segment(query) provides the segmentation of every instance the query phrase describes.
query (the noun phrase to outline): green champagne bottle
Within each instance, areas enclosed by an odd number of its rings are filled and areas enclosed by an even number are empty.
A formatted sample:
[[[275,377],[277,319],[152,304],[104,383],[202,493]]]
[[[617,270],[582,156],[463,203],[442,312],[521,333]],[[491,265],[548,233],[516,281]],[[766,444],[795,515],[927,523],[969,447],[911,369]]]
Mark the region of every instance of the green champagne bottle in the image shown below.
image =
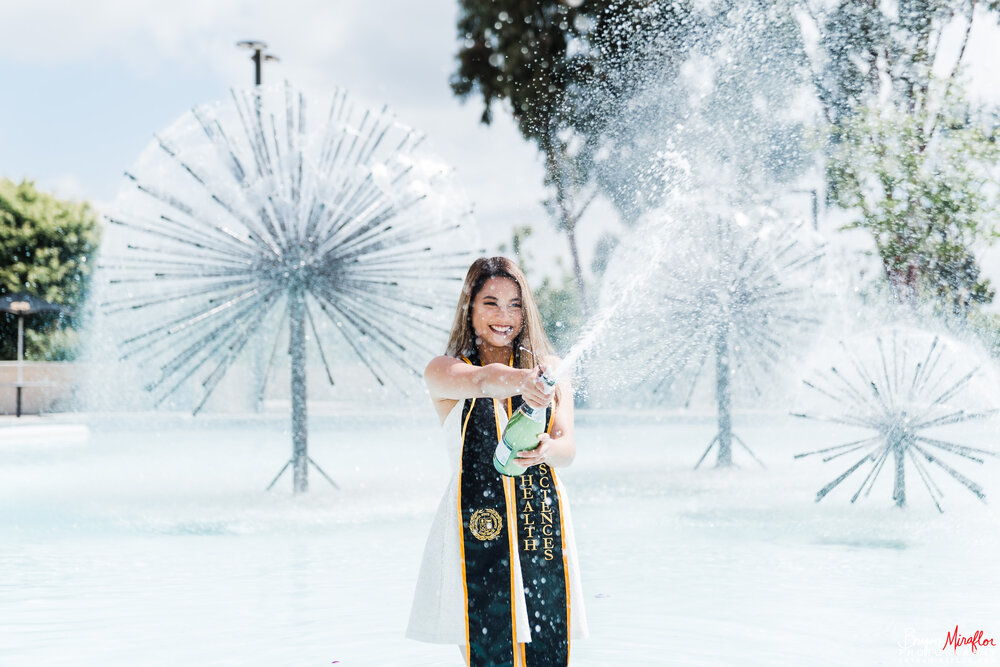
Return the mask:
[[[493,459],[494,467],[501,474],[513,477],[523,474],[527,470],[516,463],[517,454],[521,451],[532,449],[538,445],[538,437],[545,429],[545,423],[546,408],[532,408],[524,402],[510,418],[498,444]],[[551,389],[556,382],[544,374],[540,377]]]

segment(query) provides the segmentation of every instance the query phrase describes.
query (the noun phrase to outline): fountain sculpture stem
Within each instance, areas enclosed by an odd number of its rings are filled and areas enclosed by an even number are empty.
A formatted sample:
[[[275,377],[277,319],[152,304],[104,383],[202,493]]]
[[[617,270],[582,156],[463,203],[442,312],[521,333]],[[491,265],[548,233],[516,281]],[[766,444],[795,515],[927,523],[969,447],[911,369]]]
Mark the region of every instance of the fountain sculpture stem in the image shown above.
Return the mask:
[[[720,328],[716,340],[716,392],[719,430],[718,435],[718,455],[716,467],[728,467],[732,465],[732,447],[730,369],[728,326],[724,323]]]
[[[904,459],[906,444],[902,439],[896,443],[893,449],[895,468],[893,497],[897,506],[900,507],[905,507],[905,482]],[[909,441],[912,438],[907,434],[902,437]]]
[[[305,353],[305,312],[304,293],[300,286],[295,286],[289,292],[290,349],[293,455],[293,488],[295,493],[307,492],[308,488],[307,419]]]

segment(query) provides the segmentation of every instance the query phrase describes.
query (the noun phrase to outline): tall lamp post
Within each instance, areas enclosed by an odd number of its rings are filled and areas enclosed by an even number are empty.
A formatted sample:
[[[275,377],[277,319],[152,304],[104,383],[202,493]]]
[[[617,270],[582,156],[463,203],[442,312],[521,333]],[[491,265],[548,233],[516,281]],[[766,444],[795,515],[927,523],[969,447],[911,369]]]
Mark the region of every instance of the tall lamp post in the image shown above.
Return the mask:
[[[262,82],[262,63],[266,61],[271,62],[280,62],[279,58],[271,54],[265,53],[267,46],[264,42],[257,40],[246,40],[235,43],[237,47],[250,49],[253,53],[250,59],[254,62],[255,68],[255,85],[260,86]],[[263,394],[258,394],[254,406],[255,412],[261,412],[263,404]],[[254,369],[255,376],[259,376],[262,370],[255,362]],[[258,381],[257,385],[262,387],[262,383]]]
[[[16,379],[13,383],[2,383],[0,386],[13,386],[16,391],[16,417],[22,417],[22,392],[24,387],[49,387],[54,383],[43,381],[25,381],[23,372],[24,358],[24,316],[41,313],[52,312],[60,313],[68,310],[62,306],[50,303],[41,298],[22,293],[0,296],[0,313],[8,313],[16,315],[18,319]]]
[[[267,48],[266,43],[256,40],[246,40],[237,42],[236,46],[249,49],[254,52],[251,58],[255,65],[255,85],[259,86],[262,82],[262,62],[280,62],[279,57],[264,52]]]

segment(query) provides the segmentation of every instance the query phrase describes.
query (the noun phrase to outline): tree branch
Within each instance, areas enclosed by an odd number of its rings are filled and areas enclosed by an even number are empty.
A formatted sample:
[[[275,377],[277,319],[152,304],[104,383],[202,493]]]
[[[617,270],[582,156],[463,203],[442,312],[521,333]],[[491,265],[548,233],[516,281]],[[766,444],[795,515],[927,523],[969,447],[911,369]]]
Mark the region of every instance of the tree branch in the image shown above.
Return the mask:
[[[951,88],[960,68],[969,39],[974,20],[974,14],[977,0],[971,0],[969,6],[968,21],[959,52],[955,62],[947,79],[946,85],[942,100],[942,104],[935,116],[934,122],[930,130],[927,135],[925,143],[929,143],[936,131],[941,121],[943,108],[947,103]]]
[[[572,217],[572,225],[574,228],[589,206],[597,197],[599,193],[598,189],[596,187],[588,198],[583,203],[580,208]]]

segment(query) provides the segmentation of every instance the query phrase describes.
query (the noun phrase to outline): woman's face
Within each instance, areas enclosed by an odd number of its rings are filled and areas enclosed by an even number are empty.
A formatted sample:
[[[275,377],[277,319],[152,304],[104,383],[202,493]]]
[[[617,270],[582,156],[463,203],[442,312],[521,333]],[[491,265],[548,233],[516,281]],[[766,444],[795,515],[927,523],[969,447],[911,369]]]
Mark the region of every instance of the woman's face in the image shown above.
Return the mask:
[[[521,296],[519,286],[511,279],[503,277],[495,277],[487,280],[473,301],[471,318],[473,329],[477,339],[477,345],[485,344],[494,347],[511,347],[516,336],[520,333],[523,323]]]

